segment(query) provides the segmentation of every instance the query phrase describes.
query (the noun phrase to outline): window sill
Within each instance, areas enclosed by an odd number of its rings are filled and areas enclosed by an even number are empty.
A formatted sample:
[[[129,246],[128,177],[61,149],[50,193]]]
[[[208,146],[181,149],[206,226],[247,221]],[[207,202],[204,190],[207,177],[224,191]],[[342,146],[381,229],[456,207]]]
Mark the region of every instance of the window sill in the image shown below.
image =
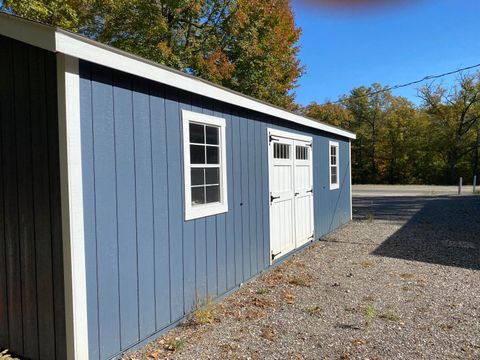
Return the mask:
[[[185,210],[185,221],[197,219],[220,214],[228,212],[228,204],[212,204],[210,205],[198,206],[194,206],[190,207]]]

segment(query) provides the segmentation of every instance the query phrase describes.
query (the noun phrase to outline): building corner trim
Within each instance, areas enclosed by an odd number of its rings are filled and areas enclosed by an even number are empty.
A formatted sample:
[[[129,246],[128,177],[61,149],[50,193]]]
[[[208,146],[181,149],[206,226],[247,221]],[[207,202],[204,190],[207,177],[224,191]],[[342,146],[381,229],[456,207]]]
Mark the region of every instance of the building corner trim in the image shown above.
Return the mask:
[[[72,359],[88,359],[88,334],[86,280],[85,245],[84,232],[83,209],[82,161],[81,150],[80,101],[79,59],[58,53],[57,54],[57,76],[59,144],[61,191],[62,229],[64,265],[67,358]]]

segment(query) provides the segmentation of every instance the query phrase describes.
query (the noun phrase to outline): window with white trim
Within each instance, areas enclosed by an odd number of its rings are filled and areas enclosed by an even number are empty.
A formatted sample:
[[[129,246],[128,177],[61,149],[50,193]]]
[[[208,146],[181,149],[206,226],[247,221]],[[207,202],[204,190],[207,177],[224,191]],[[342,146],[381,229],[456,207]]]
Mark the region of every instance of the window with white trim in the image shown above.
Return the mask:
[[[184,164],[185,199],[185,219],[189,220],[228,212],[226,173],[225,125],[225,119],[194,112],[182,110],[183,124]]]
[[[339,188],[339,143],[330,141],[329,144],[329,174],[330,188],[331,190]]]

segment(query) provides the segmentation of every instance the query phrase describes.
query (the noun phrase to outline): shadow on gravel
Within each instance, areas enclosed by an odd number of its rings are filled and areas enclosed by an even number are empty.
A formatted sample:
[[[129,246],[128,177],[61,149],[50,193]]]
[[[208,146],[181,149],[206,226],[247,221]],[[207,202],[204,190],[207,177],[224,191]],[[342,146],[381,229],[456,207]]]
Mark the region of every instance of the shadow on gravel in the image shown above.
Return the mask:
[[[359,216],[366,211],[372,211],[375,220],[381,219],[397,221],[404,223],[401,229],[384,241],[377,249],[372,252],[373,255],[452,266],[476,270],[480,270],[480,197],[474,196],[467,197],[416,197],[368,198],[356,199],[356,204]]]

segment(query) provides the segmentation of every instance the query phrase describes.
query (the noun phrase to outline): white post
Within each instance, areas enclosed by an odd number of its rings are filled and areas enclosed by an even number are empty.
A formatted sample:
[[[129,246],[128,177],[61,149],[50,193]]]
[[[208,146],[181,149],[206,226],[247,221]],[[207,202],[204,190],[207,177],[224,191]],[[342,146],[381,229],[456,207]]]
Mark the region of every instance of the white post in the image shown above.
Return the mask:
[[[462,191],[463,178],[461,176],[459,179],[458,191],[458,195],[461,195]]]
[[[476,174],[473,178],[473,192],[475,195],[476,191],[477,178]]]

